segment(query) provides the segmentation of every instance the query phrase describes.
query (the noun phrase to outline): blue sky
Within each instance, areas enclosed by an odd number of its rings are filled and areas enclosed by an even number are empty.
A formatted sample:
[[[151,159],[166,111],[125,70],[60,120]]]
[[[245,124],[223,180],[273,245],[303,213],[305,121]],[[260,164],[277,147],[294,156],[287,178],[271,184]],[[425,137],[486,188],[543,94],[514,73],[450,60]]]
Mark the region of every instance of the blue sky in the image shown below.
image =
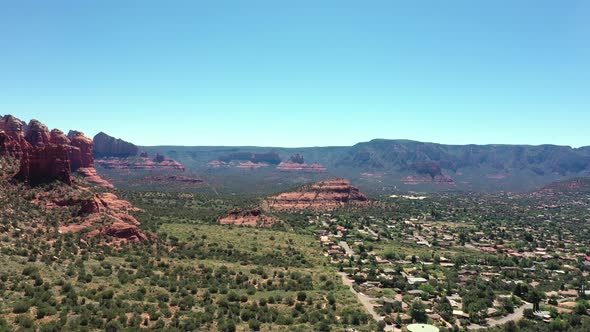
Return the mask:
[[[453,144],[518,143],[535,144],[548,143],[577,146],[590,145],[590,19],[590,1],[503,0],[489,1],[275,1],[112,1],[108,0],[36,1],[0,1],[0,114],[13,114],[25,120],[36,118],[62,130],[79,129],[92,136],[100,130],[140,145],[230,145],[303,146],[348,145],[376,138],[400,138]]]

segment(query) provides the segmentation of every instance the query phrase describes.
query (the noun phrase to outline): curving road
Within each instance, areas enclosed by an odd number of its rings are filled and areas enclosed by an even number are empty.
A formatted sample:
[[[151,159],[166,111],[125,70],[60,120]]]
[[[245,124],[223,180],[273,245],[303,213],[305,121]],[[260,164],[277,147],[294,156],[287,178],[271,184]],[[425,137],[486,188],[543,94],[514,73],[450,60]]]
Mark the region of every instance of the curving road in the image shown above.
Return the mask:
[[[475,330],[493,327],[506,324],[511,321],[515,322],[521,320],[524,316],[524,309],[533,309],[533,304],[525,302],[525,304],[518,308],[513,313],[498,319],[489,318],[486,320],[487,324],[485,327],[477,325],[471,325],[466,328],[470,330]]]
[[[337,272],[342,278],[343,283],[350,288],[350,291],[354,293],[359,301],[365,308],[368,313],[372,316],[374,320],[378,322],[384,318],[378,314],[375,310],[375,305],[371,302],[378,300],[368,296],[362,293],[357,292],[353,287],[353,280],[349,279],[346,273],[342,272]],[[385,331],[394,331],[393,325],[388,325],[385,327]]]

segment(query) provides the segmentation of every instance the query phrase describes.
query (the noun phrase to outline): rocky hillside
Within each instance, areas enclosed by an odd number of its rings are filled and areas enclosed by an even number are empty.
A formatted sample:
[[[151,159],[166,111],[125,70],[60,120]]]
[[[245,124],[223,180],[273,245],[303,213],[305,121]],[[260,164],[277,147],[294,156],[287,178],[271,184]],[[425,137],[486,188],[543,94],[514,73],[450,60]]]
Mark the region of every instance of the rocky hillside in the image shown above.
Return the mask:
[[[80,132],[72,131],[66,136],[63,132],[56,129],[51,131],[39,121],[33,120],[28,124],[12,116],[8,115],[0,118],[0,186],[6,198],[3,202],[2,211],[3,220],[18,220],[18,207],[24,205],[32,206],[22,213],[36,211],[36,219],[47,221],[35,225],[44,229],[55,227],[59,233],[82,232],[87,237],[107,236],[118,241],[145,241],[148,237],[139,230],[139,223],[129,212],[137,210],[128,202],[105,190],[115,189],[110,183],[98,176],[94,167],[93,141]],[[33,225],[24,223],[20,225],[4,225],[2,231],[9,232],[18,229],[28,229]]]

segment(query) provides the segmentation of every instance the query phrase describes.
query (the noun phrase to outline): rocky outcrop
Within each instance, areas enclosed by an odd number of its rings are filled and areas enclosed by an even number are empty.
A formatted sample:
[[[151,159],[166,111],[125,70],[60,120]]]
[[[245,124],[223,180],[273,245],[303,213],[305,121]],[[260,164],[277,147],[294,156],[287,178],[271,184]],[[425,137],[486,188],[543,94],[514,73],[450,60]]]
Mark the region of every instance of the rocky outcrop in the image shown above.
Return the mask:
[[[164,158],[166,157],[162,155],[158,153],[157,153],[153,160],[154,162],[159,163],[163,162],[167,159]]]
[[[95,162],[97,166],[107,169],[126,170],[145,170],[160,171],[164,170],[179,171],[184,171],[185,167],[178,162],[169,159],[165,159],[160,162],[157,162],[148,158],[137,157],[135,158],[111,158],[97,159]]]
[[[145,241],[148,239],[146,235],[141,232],[137,226],[133,225],[123,222],[116,222],[102,229],[101,234],[111,236],[117,238],[124,239],[129,242],[140,242]]]
[[[293,154],[290,159],[291,163],[304,164],[304,157],[300,154]]]
[[[50,142],[50,136],[49,131],[47,127],[37,120],[31,120],[27,127],[25,138],[32,146],[34,148],[43,147]]]
[[[72,184],[71,173],[71,169],[69,155],[69,146],[52,144],[48,144],[44,146],[35,148],[25,153],[20,160],[20,169],[16,176],[17,179],[27,182],[32,185],[36,185],[57,180],[68,184]]]
[[[260,227],[270,227],[280,221],[277,219],[263,214],[262,210],[257,208],[258,209],[247,210],[235,209],[229,212],[228,215],[224,216],[219,219],[219,223],[223,225],[235,225],[239,226]]]
[[[34,185],[50,182],[57,180],[68,184],[72,183],[71,171],[79,171],[83,175],[88,176],[89,181],[112,189],[110,184],[99,177],[94,169],[93,142],[81,132],[70,131],[67,137],[62,131],[55,129],[50,132],[47,127],[37,120],[33,120],[27,125],[22,121],[10,115],[0,117],[0,156],[8,156],[20,159],[20,169],[16,176],[16,178]]]
[[[108,157],[115,157],[124,158],[129,157],[136,156],[138,152],[138,147],[133,144],[120,139],[115,138],[104,133],[105,132],[100,132],[93,138],[94,146],[94,153],[95,157],[99,158]]]
[[[111,193],[95,194],[91,199],[75,200],[66,200],[56,201],[54,205],[60,207],[80,206],[77,214],[80,218],[79,222],[60,226],[59,229],[60,233],[69,233],[95,229],[84,234],[88,237],[93,237],[101,235],[106,235],[127,242],[138,242],[147,240],[149,238],[137,227],[141,224],[134,217],[129,214],[130,211],[139,211],[132,204],[127,201],[119,199],[117,196]]]
[[[75,171],[81,168],[94,168],[93,141],[89,138],[84,135],[84,133],[77,131],[70,131],[68,134],[68,138],[70,139],[70,143],[72,147],[71,152],[72,170]]]
[[[303,163],[283,162],[278,165],[276,169],[280,171],[287,172],[308,172],[315,173],[324,172],[327,170],[326,167],[316,163],[310,165]]]
[[[98,175],[96,170],[93,166],[88,168],[80,168],[77,170],[77,174],[78,173],[84,177],[87,181],[91,183],[107,189],[115,189],[115,187],[109,182]]]
[[[59,180],[65,184],[56,186],[56,190],[31,191],[35,197],[30,201],[47,209],[64,207],[70,210],[78,209],[67,222],[62,221],[59,231],[63,233],[87,231],[94,228],[94,230],[86,233],[87,236],[104,235],[116,238],[118,242],[138,242],[148,239],[138,228],[139,222],[128,213],[137,209],[130,203],[120,199],[112,193],[95,194],[84,184],[73,186],[72,171],[77,171],[87,179],[89,183],[100,185],[107,188],[114,188],[112,185],[98,176],[94,167],[93,141],[80,132],[70,131],[67,138],[63,132],[55,129],[50,132],[41,122],[34,120],[28,125],[12,116],[0,117],[0,156],[8,156],[20,159],[20,169],[14,177],[33,185]],[[64,199],[63,196],[79,197]]]
[[[283,193],[266,199],[263,203],[263,208],[271,210],[287,211],[290,210],[302,210],[307,209],[319,211],[335,209],[348,204],[355,204],[364,203],[368,201],[367,197],[345,179],[334,179],[323,181],[302,187],[299,191]]]
[[[61,131],[57,129],[53,129],[50,133],[50,143],[54,144],[63,145],[70,145],[71,142],[69,138]]]
[[[25,123],[11,115],[6,115],[0,118],[0,155],[6,155],[12,157],[21,158],[26,153],[31,150],[32,146],[26,141],[24,129]]]

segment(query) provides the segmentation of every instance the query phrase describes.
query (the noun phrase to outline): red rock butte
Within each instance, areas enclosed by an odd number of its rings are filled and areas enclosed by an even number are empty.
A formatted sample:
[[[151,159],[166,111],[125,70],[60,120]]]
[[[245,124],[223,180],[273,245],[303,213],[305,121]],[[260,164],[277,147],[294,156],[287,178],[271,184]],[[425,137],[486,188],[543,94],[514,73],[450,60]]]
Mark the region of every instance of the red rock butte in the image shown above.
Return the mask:
[[[339,178],[320,182],[304,186],[299,191],[283,193],[266,199],[262,205],[264,209],[281,211],[300,210],[308,209],[317,211],[332,210],[348,204],[353,204],[366,203],[369,199],[347,180]]]

